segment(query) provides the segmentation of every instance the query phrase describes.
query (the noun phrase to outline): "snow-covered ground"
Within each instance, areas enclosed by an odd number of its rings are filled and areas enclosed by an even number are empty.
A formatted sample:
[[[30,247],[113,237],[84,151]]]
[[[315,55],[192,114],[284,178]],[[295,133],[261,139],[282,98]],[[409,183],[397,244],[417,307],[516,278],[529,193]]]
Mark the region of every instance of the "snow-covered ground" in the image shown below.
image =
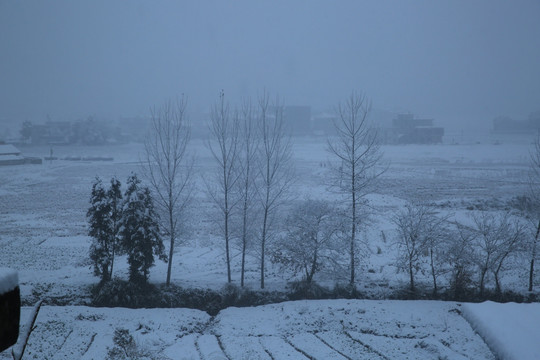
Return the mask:
[[[198,310],[176,309],[114,309],[79,307],[58,307],[44,306],[39,314],[35,329],[30,338],[26,359],[104,359],[109,349],[114,347],[113,339],[115,328],[125,328],[134,339],[139,353],[155,359],[400,359],[495,359],[488,347],[460,314],[463,306],[449,302],[422,301],[319,300],[289,302],[250,308],[228,308],[213,318]],[[23,308],[22,318],[28,316],[30,308]]]
[[[96,175],[107,181],[115,174],[123,183],[132,171],[141,172],[137,162],[143,147],[139,143],[104,147],[65,146],[55,148],[54,152],[60,159],[69,156],[113,156],[114,162],[47,161],[42,165],[25,165],[0,168],[0,248],[4,256],[0,256],[0,265],[18,270],[22,296],[30,302],[38,295],[75,297],[95,281],[88,257],[89,240],[85,215],[88,207],[91,184]],[[530,139],[526,138],[520,142],[498,145],[491,143],[456,145],[408,145],[383,147],[384,158],[388,167],[374,192],[367,197],[376,211],[373,226],[363,232],[364,252],[360,265],[361,279],[359,285],[364,292],[383,298],[389,291],[406,285],[407,275],[395,269],[396,249],[394,243],[395,228],[390,219],[394,212],[408,200],[421,199],[438,207],[442,214],[450,214],[458,220],[465,219],[472,209],[485,208],[504,209],[508,199],[523,194],[526,188]],[[213,220],[212,204],[205,193],[202,178],[212,168],[212,158],[202,141],[194,139],[192,148],[198,157],[196,178],[200,186],[189,213],[189,225],[174,258],[172,280],[182,286],[221,288],[226,280],[223,242]],[[336,194],[328,190],[329,155],[325,150],[325,139],[295,138],[293,147],[295,167],[298,177],[292,192],[298,201],[305,198],[336,199]],[[520,292],[527,287],[527,274],[525,261],[519,261],[516,269],[502,274],[503,288]],[[269,289],[282,289],[293,275],[269,264],[266,283]],[[254,251],[248,258],[246,278],[249,286],[256,289],[258,281],[258,262]],[[347,281],[345,272],[315,275],[318,282],[330,286],[341,279]],[[151,282],[164,282],[167,265],[158,261],[151,271]],[[26,156],[47,156],[50,148],[22,148]],[[233,281],[237,282],[240,257],[238,248],[233,248]],[[117,262],[115,275],[125,277],[127,268],[124,259]],[[419,272],[417,281],[430,286],[429,275]],[[441,287],[446,282],[442,276]]]
[[[508,360],[535,359],[540,359],[540,303],[526,304],[521,304],[509,303],[501,304],[488,301],[480,304],[464,304],[462,308],[464,317],[470,322],[474,330],[483,338],[499,359]]]
[[[127,327],[141,345],[171,358],[179,348],[197,350],[195,358],[201,354],[201,348],[221,346],[231,359],[236,359],[235,348],[262,354],[259,358],[281,358],[269,351],[278,348],[299,358],[313,356],[308,350],[352,358],[403,358],[398,353],[402,348],[412,352],[411,358],[429,358],[430,354],[437,354],[444,358],[491,358],[482,342],[459,315],[460,307],[454,303],[420,302],[361,302],[348,304],[330,301],[271,305],[254,309],[227,309],[211,321],[205,314],[192,310],[114,310],[77,307],[43,307],[35,339],[43,338],[44,350],[56,354],[64,338],[67,351],[82,356],[88,345],[87,358],[102,358],[104,348],[111,345],[115,327]],[[137,163],[142,147],[139,143],[105,147],[66,146],[54,148],[54,156],[113,156],[114,162],[88,162],[59,160],[38,165],[0,167],[0,266],[17,269],[23,302],[30,304],[39,298],[57,298],[69,304],[86,304],[89,300],[89,287],[99,280],[93,276],[88,254],[90,242],[85,214],[88,207],[92,180],[98,175],[106,182],[115,174],[123,183],[132,171],[141,172]],[[373,226],[361,234],[365,246],[359,270],[359,289],[370,296],[380,299],[406,285],[407,276],[395,268],[394,227],[390,220],[392,214],[408,200],[421,199],[436,206],[441,213],[463,220],[474,209],[503,210],[512,197],[522,195],[527,188],[528,161],[531,139],[526,138],[508,143],[492,140],[464,144],[383,146],[384,158],[388,167],[375,191],[368,198],[376,211]],[[211,205],[200,179],[212,168],[211,156],[201,141],[195,140],[192,147],[197,156],[197,178],[200,185],[189,214],[189,225],[174,258],[172,280],[177,285],[219,289],[226,283],[223,243],[212,219]],[[336,199],[336,194],[328,191],[329,154],[325,150],[324,139],[294,138],[294,165],[299,178],[292,189],[296,200],[307,198]],[[516,257],[512,271],[506,271],[501,275],[502,287],[524,293],[527,285],[526,262]],[[266,288],[281,290],[295,277],[289,272],[268,264]],[[254,251],[248,258],[246,278],[249,287],[256,289],[258,281],[258,261]],[[345,281],[347,274],[320,272],[315,280],[329,287],[341,279]],[[158,261],[151,271],[150,282],[161,283],[165,280],[166,264]],[[22,149],[25,156],[48,156],[49,148],[30,147]],[[239,282],[239,250],[233,250],[233,282]],[[366,310],[357,324],[347,325],[345,311],[355,315],[358,310]],[[127,265],[121,257],[115,267],[115,275],[127,279]],[[418,286],[430,286],[429,273],[418,272]],[[148,323],[155,317],[152,331],[138,330],[140,318]],[[103,352],[92,355],[91,338]],[[233,326],[232,315],[246,319]],[[412,324],[423,331],[403,332],[402,327],[411,330]],[[315,318],[320,320],[320,330],[310,325]],[[185,325],[183,315],[198,318]],[[48,339],[46,334],[59,332],[64,335]],[[174,336],[158,335],[160,327]],[[163,344],[146,340],[165,337]],[[440,287],[444,289],[447,283],[442,275]],[[366,319],[372,322],[365,328],[360,325]],[[537,273],[535,287],[540,287],[540,277]],[[449,334],[456,337],[445,346]],[[412,338],[400,337],[404,333],[413,334]],[[446,322],[447,326],[439,327],[441,318]],[[199,323],[210,326],[201,331]],[[298,324],[288,323],[289,319],[297,319]],[[487,287],[494,285],[488,277]],[[289,325],[279,328],[278,322]]]

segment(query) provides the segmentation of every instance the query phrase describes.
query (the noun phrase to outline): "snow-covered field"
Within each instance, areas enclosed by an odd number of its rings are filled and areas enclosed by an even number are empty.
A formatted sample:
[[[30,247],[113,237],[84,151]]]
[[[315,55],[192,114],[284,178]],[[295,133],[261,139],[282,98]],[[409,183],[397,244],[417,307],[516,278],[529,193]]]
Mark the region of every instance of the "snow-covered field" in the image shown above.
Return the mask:
[[[125,328],[134,339],[139,354],[147,354],[146,358],[165,359],[389,359],[495,359],[488,347],[461,315],[462,306],[456,303],[428,301],[323,300],[289,302],[250,308],[228,308],[213,319],[199,310],[175,309],[111,309],[80,307],[59,307],[43,306],[27,350],[27,359],[104,359],[109,349],[114,348],[113,339],[115,328]],[[29,309],[24,308],[22,318],[28,315]]]
[[[0,266],[13,268],[19,271],[22,295],[30,304],[34,294],[80,298],[76,293],[84,293],[86,287],[96,282],[88,257],[89,240],[86,219],[92,180],[98,175],[106,181],[115,174],[123,183],[132,171],[140,172],[138,161],[142,146],[138,144],[103,147],[56,147],[53,153],[60,158],[68,156],[114,156],[114,162],[55,161],[51,164],[0,167],[0,248],[4,256],[0,256]],[[360,288],[376,297],[384,297],[389,288],[403,287],[407,280],[406,274],[397,272],[395,266],[394,225],[389,221],[394,212],[408,200],[421,199],[438,207],[442,214],[452,214],[453,218],[461,220],[473,209],[505,209],[507,199],[523,194],[526,188],[530,139],[526,138],[520,141],[496,146],[491,143],[456,145],[426,145],[383,146],[384,158],[388,167],[377,188],[368,198],[376,211],[374,224],[362,234],[365,255],[361,260]],[[188,228],[174,258],[172,280],[182,286],[221,288],[226,280],[223,243],[213,220],[212,204],[205,193],[201,178],[211,170],[212,160],[202,141],[194,140],[193,149],[198,156],[197,167],[199,188],[190,211]],[[292,190],[296,200],[308,198],[336,199],[336,195],[328,190],[328,156],[323,139],[297,138],[294,142],[294,161],[298,178]],[[520,292],[527,286],[527,272],[523,261],[523,270],[503,273],[502,287]],[[286,271],[269,266],[267,284],[268,289],[281,289],[294,277]],[[248,257],[246,278],[249,286],[256,289],[258,282],[258,262],[255,254]],[[167,265],[158,261],[151,271],[151,282],[164,282]],[[326,274],[322,272],[315,277],[318,282],[331,286],[339,279],[339,273]],[[233,249],[233,281],[239,282],[239,249]],[[46,156],[49,148],[30,147],[22,150],[28,156]],[[120,260],[114,274],[124,278],[127,270],[125,261]],[[418,282],[429,285],[429,275],[418,273]],[[348,276],[344,271],[343,280]]]
[[[253,358],[285,358],[288,351],[293,358],[406,358],[405,353],[411,358],[492,358],[486,346],[460,315],[460,306],[454,303],[426,302],[350,302],[338,300],[279,304],[256,308],[227,309],[213,319],[196,310],[118,310],[44,306],[29,349],[39,358],[73,358],[102,358],[107,346],[111,347],[115,327],[128,328],[139,345],[162,357],[179,358],[174,354],[189,355],[189,348],[197,359],[205,349],[220,348],[231,359],[241,358],[239,353],[253,352]],[[123,183],[132,171],[141,172],[137,163],[142,146],[138,144],[101,147],[55,147],[54,156],[113,156],[114,162],[88,162],[60,160],[40,165],[0,167],[0,266],[17,269],[24,303],[31,304],[39,298],[56,298],[71,305],[83,305],[89,302],[89,287],[96,282],[88,257],[89,240],[85,215],[88,207],[92,180],[98,175],[106,181],[115,174]],[[366,245],[359,271],[359,290],[375,298],[384,298],[394,290],[406,286],[407,276],[394,267],[396,251],[393,239],[395,229],[390,220],[391,215],[408,200],[421,199],[436,206],[440,212],[463,220],[472,209],[503,210],[511,198],[523,194],[526,188],[531,139],[525,137],[498,145],[492,137],[460,145],[431,145],[383,146],[388,167],[375,191],[368,198],[376,211],[375,222],[362,236]],[[172,281],[178,285],[220,289],[226,282],[223,244],[212,220],[211,204],[201,185],[190,210],[190,223],[181,245],[177,247],[173,266]],[[294,143],[294,160],[298,178],[292,191],[298,200],[311,198],[335,199],[336,195],[328,191],[328,156],[323,139],[295,138]],[[504,272],[501,278],[503,288],[523,292],[527,285],[526,263],[518,261],[513,270]],[[271,264],[267,273],[267,289],[283,290],[293,275]],[[201,141],[194,140],[193,148],[198,157],[197,168],[199,179],[211,169],[211,156]],[[249,257],[246,276],[248,286],[257,289],[258,278],[256,253]],[[150,282],[164,283],[167,265],[158,261],[151,271]],[[315,277],[318,282],[330,286],[336,282],[336,273],[329,274],[322,272]],[[47,156],[50,148],[22,148],[25,156]],[[239,282],[239,250],[233,250],[233,281]],[[115,276],[127,278],[127,266],[122,258],[115,269]],[[417,274],[420,286],[430,284],[429,274]]]

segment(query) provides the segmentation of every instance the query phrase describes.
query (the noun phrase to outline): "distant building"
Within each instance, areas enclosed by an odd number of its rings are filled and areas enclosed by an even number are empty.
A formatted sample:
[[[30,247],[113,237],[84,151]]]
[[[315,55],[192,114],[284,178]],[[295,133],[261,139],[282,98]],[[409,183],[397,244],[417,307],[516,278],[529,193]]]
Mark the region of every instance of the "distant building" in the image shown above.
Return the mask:
[[[506,117],[501,116],[493,119],[493,131],[496,133],[526,133],[531,131],[532,127],[530,123],[526,121],[522,121],[516,120]]]
[[[17,156],[21,155],[21,151],[17,149],[14,145],[10,144],[0,144],[0,156]]]
[[[404,144],[426,144],[441,143],[444,132],[444,128],[440,127],[436,127],[433,125],[434,119],[415,119],[413,114],[398,114],[396,118],[393,119],[389,138],[393,138],[393,142],[389,139],[392,142]]]
[[[535,111],[537,112],[532,112],[527,120],[515,120],[509,117],[505,116],[500,116],[493,119],[493,131],[496,133],[527,133],[536,132],[540,130],[540,111]]]
[[[11,144],[0,144],[0,166],[11,165],[34,164],[41,164],[42,160],[39,158],[27,158],[21,155],[21,151]]]

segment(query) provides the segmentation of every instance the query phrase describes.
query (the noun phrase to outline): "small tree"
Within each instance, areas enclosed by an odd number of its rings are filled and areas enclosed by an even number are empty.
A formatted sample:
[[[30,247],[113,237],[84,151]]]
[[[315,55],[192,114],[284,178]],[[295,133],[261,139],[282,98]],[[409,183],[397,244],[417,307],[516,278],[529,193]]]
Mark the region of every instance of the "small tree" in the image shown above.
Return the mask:
[[[165,262],[167,258],[164,249],[159,230],[158,215],[154,209],[153,200],[148,187],[140,188],[140,181],[134,173],[128,178],[127,185],[128,187],[124,196],[124,203],[121,230],[123,250],[128,254],[129,274],[129,278],[132,283],[144,284],[148,281],[149,270],[154,264],[154,255],[156,255]]]
[[[453,293],[454,300],[464,299],[465,293],[472,283],[472,279],[474,263],[473,235],[469,229],[461,224],[456,223],[456,230],[450,231],[444,246],[442,249],[445,254],[447,263],[450,267],[450,288]]]
[[[446,255],[445,247],[450,240],[452,233],[448,224],[449,215],[443,216],[436,216],[432,208],[429,213],[425,231],[426,237],[426,250],[428,254],[429,271],[432,279],[433,287],[433,294],[436,295],[438,291],[438,277],[444,274],[448,270],[445,269]]]
[[[336,131],[336,137],[328,140],[328,150],[340,162],[333,168],[333,184],[345,197],[349,207],[349,218],[350,230],[348,247],[349,251],[350,285],[354,286],[356,276],[357,236],[358,228],[361,222],[360,209],[364,204],[364,197],[368,192],[375,180],[383,171],[377,171],[376,166],[380,163],[381,157],[380,147],[377,140],[377,132],[368,124],[368,117],[370,110],[370,103],[364,95],[359,95],[353,92],[344,104],[338,105],[337,112],[338,116],[334,123],[334,127]]]
[[[106,191],[103,186],[102,180],[97,176],[92,185],[91,197],[90,201],[91,205],[87,212],[87,216],[89,223],[89,229],[88,233],[92,238],[92,243],[90,247],[90,257],[93,262],[94,268],[94,274],[101,277],[102,282],[108,281],[112,273],[112,261],[114,254],[114,244],[111,235],[112,231],[110,219],[110,214],[111,210]]]
[[[437,252],[443,238],[445,231],[445,224],[446,218],[440,218],[435,215],[432,209],[424,205],[407,204],[405,208],[399,212],[394,216],[393,221],[397,228],[398,235],[397,239],[397,243],[399,250],[398,267],[406,270],[409,274],[410,290],[415,292],[415,280],[414,275],[419,270],[424,259],[424,255],[428,256],[428,261],[433,282],[434,293],[437,293],[437,277],[440,273],[439,266],[440,263]]]
[[[472,215],[474,225],[472,230],[474,237],[475,259],[480,271],[479,292],[480,296],[484,295],[486,276],[489,270],[492,272],[495,278],[496,292],[501,293],[500,278],[500,272],[503,268],[504,263],[508,256],[518,250],[523,236],[523,229],[520,223],[511,218],[509,213],[495,215],[487,212],[477,213]]]
[[[307,283],[311,283],[316,272],[328,265],[328,263],[337,261],[340,253],[340,247],[335,236],[340,226],[335,217],[336,209],[325,201],[317,200],[307,200],[294,207],[286,221],[287,232],[276,244],[273,256],[273,261],[281,264],[297,273],[303,273]]]
[[[540,231],[540,147],[540,134],[535,137],[534,146],[530,153],[531,161],[531,174],[529,178],[529,196],[525,197],[524,208],[526,216],[533,225],[535,229],[532,234],[529,235],[529,239],[527,249],[529,253],[529,291],[533,291],[535,264],[538,254],[538,247]]]

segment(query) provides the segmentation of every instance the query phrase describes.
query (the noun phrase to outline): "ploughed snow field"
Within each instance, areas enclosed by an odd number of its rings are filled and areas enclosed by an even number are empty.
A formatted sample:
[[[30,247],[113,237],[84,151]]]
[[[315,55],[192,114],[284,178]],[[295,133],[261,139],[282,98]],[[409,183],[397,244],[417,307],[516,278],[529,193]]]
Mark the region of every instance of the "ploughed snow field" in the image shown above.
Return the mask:
[[[450,302],[408,301],[326,300],[293,302],[250,308],[228,308],[213,318],[200,311],[184,309],[103,309],[80,306],[43,306],[27,350],[29,358],[103,358],[112,346],[115,329],[128,329],[141,352],[156,358],[209,358],[212,351],[232,359],[329,358],[373,359],[418,358],[494,358],[477,331],[486,337],[497,353],[518,354],[515,347],[505,351],[503,330],[508,319],[497,323],[501,311],[489,307],[492,321],[482,316],[483,306],[506,306],[498,304],[462,305]],[[90,162],[58,160],[37,165],[0,167],[0,266],[17,269],[24,304],[31,305],[38,299],[72,305],[90,304],[90,287],[97,282],[88,257],[87,214],[92,180],[98,175],[106,182],[115,174],[123,184],[131,172],[141,173],[138,163],[143,148],[139,143],[101,147],[66,146],[54,148],[54,156],[113,156],[113,162]],[[396,290],[407,287],[408,275],[396,269],[395,227],[390,220],[393,214],[409,200],[420,200],[434,206],[441,215],[450,214],[452,219],[465,222],[472,210],[505,211],[511,198],[524,194],[527,188],[529,155],[532,139],[527,137],[501,139],[488,136],[461,144],[383,146],[386,171],[368,198],[374,212],[373,223],[361,233],[363,252],[358,271],[358,289],[371,298],[383,299]],[[173,262],[172,282],[181,286],[220,289],[226,282],[224,245],[219,233],[212,204],[205,192],[203,177],[208,179],[213,167],[211,155],[201,140],[193,140],[191,146],[198,159],[196,169],[197,190],[187,216],[187,224]],[[325,139],[293,138],[293,158],[297,179],[293,186],[291,203],[309,198],[337,200],[340,196],[329,191],[328,182],[331,157],[326,151]],[[502,289],[525,293],[528,283],[527,260],[516,256],[510,259],[512,266],[501,275]],[[290,272],[268,262],[266,288],[272,290],[284,290],[288,282],[297,279]],[[246,284],[257,290],[259,278],[257,252],[254,248],[248,257]],[[317,283],[332,287],[337,281],[347,282],[347,270],[322,272],[314,276]],[[164,283],[167,265],[158,260],[150,275],[150,283]],[[525,318],[540,311],[538,304],[515,305],[516,313]],[[48,156],[49,147],[22,147],[25,156]],[[233,248],[233,281],[239,284],[240,250]],[[127,265],[124,257],[115,264],[115,276],[127,279]],[[419,271],[416,280],[419,286],[429,289],[431,282],[428,272]],[[442,275],[439,285],[444,289],[449,283]],[[515,335],[521,323],[517,320],[513,326]],[[29,309],[23,308],[22,319],[28,317]],[[474,322],[475,332],[462,315]],[[488,278],[487,287],[494,287],[494,279]],[[526,344],[532,354],[539,349]]]

